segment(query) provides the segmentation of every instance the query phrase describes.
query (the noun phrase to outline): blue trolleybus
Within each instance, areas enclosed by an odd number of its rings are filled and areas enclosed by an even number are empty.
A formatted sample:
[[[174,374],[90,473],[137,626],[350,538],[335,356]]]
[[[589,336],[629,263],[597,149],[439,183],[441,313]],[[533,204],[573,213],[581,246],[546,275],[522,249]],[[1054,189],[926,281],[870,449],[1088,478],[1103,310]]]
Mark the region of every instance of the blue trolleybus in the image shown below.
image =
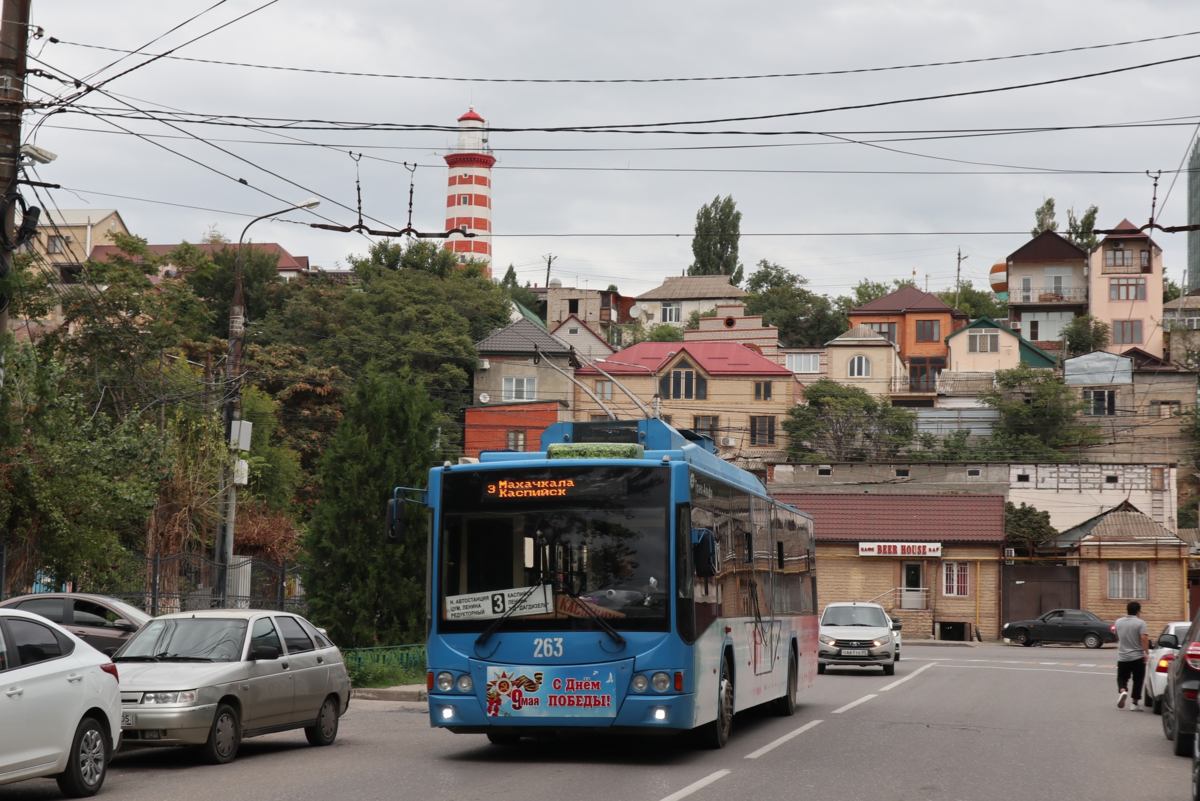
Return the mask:
[[[461,733],[484,733],[495,743],[515,743],[519,737],[575,730],[675,733],[694,730],[702,743],[721,748],[729,737],[734,713],[767,702],[783,715],[794,714],[797,693],[814,682],[817,664],[816,582],[812,517],[770,498],[759,479],[715,456],[709,438],[676,430],[657,420],[554,424],[544,432],[539,453],[484,452],[479,463],[434,468],[420,500],[430,506],[428,677],[430,725]],[[388,514],[389,537],[396,538],[404,518],[395,512],[413,493],[399,488]]]

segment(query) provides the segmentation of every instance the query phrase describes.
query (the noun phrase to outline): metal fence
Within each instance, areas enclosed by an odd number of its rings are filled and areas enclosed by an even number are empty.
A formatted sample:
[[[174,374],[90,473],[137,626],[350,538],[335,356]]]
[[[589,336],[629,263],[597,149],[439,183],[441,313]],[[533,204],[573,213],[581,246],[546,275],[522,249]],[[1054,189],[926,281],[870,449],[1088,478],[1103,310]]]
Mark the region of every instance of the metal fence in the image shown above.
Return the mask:
[[[222,564],[197,553],[158,554],[148,557],[134,552],[124,551],[116,554],[104,564],[87,566],[70,582],[57,581],[55,567],[35,549],[28,546],[14,550],[0,544],[0,600],[22,595],[55,592],[86,592],[117,598],[140,608],[152,615],[217,608],[268,609],[304,613],[306,608],[300,572],[303,566],[285,562],[277,564],[261,558],[235,556],[228,568],[228,594],[222,594]]]

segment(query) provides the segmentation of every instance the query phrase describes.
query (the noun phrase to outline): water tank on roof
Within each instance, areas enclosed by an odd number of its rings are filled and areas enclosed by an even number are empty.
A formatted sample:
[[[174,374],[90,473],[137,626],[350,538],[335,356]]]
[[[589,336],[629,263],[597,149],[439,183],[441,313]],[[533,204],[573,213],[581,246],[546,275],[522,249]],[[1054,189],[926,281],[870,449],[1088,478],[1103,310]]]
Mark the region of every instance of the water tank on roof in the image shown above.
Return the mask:
[[[548,287],[562,287],[562,281],[557,278],[551,278],[548,283]]]

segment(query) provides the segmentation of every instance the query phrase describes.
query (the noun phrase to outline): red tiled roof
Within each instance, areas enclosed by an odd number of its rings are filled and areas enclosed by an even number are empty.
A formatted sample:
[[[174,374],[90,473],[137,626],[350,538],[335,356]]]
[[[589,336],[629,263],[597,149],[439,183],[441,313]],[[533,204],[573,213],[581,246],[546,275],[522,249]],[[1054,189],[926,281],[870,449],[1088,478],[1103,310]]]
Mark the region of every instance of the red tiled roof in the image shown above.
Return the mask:
[[[309,268],[309,260],[307,256],[294,257],[277,243],[246,243],[244,247],[251,248],[271,254],[279,253],[278,271],[292,271],[305,270]],[[107,260],[110,254],[116,254],[120,249],[112,245],[98,245],[93,248],[91,258],[99,260]],[[225,248],[237,249],[235,244],[212,244],[200,243],[193,246],[210,255]],[[148,245],[147,249],[156,256],[164,256],[179,246],[177,243],[169,245]]]
[[[909,312],[950,313],[957,317],[968,317],[965,313],[954,309],[934,295],[911,286],[905,286],[890,294],[852,310],[850,314],[872,314],[891,315]]]
[[[1003,495],[940,495],[843,493],[803,494],[782,493],[774,495],[775,499],[792,505],[813,516],[817,541],[906,541],[1003,543],[1005,531],[1005,500]]]
[[[1008,261],[1049,261],[1082,260],[1087,258],[1087,252],[1072,243],[1054,231],[1044,231],[1008,256]]]
[[[610,374],[631,375],[646,375],[648,370],[656,374],[675,354],[684,353],[703,371],[712,375],[768,375],[793,376],[792,371],[771,361],[740,344],[724,342],[640,342],[600,361],[602,370]],[[576,372],[580,375],[599,375],[598,371],[590,367],[584,367]]]

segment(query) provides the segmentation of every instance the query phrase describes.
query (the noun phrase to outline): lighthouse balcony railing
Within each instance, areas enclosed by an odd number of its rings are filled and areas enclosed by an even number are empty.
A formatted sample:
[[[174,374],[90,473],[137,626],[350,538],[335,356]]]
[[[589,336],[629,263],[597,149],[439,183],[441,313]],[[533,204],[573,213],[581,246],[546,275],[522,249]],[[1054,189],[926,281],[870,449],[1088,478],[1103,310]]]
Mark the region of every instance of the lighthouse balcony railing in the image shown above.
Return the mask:
[[[1088,287],[1074,287],[1068,288],[1058,287],[1011,288],[1008,299],[1009,303],[1054,304],[1073,304],[1086,303],[1088,298]]]
[[[484,143],[479,145],[467,146],[454,146],[446,148],[446,152],[450,154],[456,154],[460,153],[467,154],[476,154],[493,155],[492,150],[488,144]]]

